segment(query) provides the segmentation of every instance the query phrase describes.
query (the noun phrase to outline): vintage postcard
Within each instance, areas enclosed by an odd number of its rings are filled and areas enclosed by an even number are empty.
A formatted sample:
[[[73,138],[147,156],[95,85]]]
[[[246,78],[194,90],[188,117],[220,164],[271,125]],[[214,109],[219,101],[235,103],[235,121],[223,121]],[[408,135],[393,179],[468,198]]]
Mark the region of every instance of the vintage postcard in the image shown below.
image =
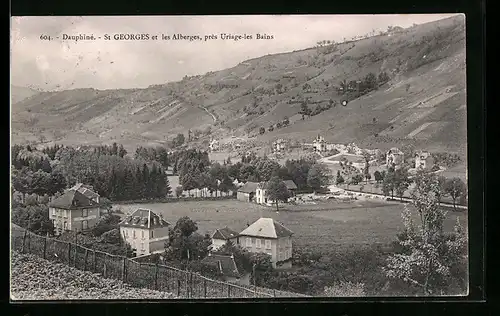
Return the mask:
[[[466,65],[465,14],[410,14],[402,15],[323,15],[11,17],[11,300],[224,299],[228,300],[332,297],[463,296],[469,294],[468,227]]]

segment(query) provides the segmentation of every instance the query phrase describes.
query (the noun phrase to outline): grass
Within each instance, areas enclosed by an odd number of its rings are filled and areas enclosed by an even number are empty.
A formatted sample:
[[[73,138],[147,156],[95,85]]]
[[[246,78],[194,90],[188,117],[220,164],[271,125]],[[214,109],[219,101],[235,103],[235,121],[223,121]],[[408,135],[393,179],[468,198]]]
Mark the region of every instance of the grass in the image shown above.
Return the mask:
[[[402,227],[401,212],[403,205],[399,203],[368,201],[341,202],[333,201],[326,201],[313,205],[294,206],[276,213],[274,208],[267,207],[235,200],[226,200],[224,201],[208,201],[160,204],[121,205],[122,210],[127,213],[139,207],[147,208],[163,215],[166,220],[173,224],[182,216],[188,216],[198,223],[199,233],[212,232],[218,228],[227,226],[235,230],[240,231],[260,217],[270,217],[276,219],[294,232],[294,240],[298,246],[326,248],[333,246],[347,246],[380,243],[385,244],[393,241]],[[451,231],[458,215],[464,227],[466,224],[466,213],[450,213],[445,223],[445,231]]]

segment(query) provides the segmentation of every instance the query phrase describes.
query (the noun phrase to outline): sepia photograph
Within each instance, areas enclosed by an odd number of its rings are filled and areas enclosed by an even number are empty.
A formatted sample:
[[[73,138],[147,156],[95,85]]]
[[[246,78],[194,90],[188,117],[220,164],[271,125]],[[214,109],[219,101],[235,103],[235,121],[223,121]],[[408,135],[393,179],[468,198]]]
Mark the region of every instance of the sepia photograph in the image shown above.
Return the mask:
[[[11,16],[10,191],[10,296],[11,302],[95,300],[223,300],[400,297],[461,297],[469,294],[466,54],[465,14],[168,16]]]

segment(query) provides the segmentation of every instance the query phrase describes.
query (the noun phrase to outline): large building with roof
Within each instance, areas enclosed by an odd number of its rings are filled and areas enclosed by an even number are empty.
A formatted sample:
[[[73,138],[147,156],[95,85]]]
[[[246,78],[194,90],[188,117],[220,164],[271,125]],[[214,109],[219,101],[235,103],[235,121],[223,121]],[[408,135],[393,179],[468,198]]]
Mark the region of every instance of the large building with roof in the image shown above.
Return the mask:
[[[136,209],[135,211],[129,214],[119,223],[120,233],[124,241],[128,243],[135,251],[137,256],[162,252],[164,249],[164,243],[168,238],[169,228],[170,224],[159,215],[148,209]]]
[[[98,194],[92,191],[90,187],[80,184],[68,190],[59,197],[53,200],[49,205],[49,219],[53,221],[55,234],[58,235],[66,231],[74,231],[78,232],[85,231],[95,226],[99,220],[101,215],[101,207]]]
[[[292,264],[291,262],[292,256],[292,238],[293,232],[287,228],[282,224],[271,218],[260,218],[241,232],[238,237],[239,245],[250,252],[260,252],[270,254],[273,268],[290,268]]]

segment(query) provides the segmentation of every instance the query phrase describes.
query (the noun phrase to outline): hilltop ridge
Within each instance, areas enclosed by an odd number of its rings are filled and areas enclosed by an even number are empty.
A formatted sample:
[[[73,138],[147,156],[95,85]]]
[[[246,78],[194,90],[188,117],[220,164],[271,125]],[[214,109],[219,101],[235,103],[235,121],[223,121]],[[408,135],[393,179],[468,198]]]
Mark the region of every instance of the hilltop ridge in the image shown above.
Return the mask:
[[[280,137],[309,142],[318,134],[322,134],[327,141],[340,143],[353,142],[369,147],[388,148],[394,145],[411,144],[418,148],[464,153],[466,142],[465,22],[463,15],[402,29],[398,29],[371,37],[338,43],[327,43],[303,50],[264,56],[243,61],[234,67],[201,75],[186,77],[181,81],[151,86],[145,89],[130,89],[108,90],[82,89],[40,93],[16,103],[12,108],[13,142],[35,141],[41,137],[58,142],[100,144],[116,141],[129,146],[149,144],[164,144],[178,133],[198,132],[200,145],[206,146],[210,138],[223,139],[234,135],[257,142],[266,143]],[[378,75],[385,72],[388,80],[373,91],[358,97],[354,92],[344,93],[339,88],[342,82],[362,80],[370,73]],[[317,115],[304,117],[300,114],[302,102]],[[274,126],[286,118],[290,121],[287,126],[269,131],[270,124]],[[263,135],[258,134],[261,127],[267,129]],[[349,101],[346,107],[340,105],[342,101]]]

